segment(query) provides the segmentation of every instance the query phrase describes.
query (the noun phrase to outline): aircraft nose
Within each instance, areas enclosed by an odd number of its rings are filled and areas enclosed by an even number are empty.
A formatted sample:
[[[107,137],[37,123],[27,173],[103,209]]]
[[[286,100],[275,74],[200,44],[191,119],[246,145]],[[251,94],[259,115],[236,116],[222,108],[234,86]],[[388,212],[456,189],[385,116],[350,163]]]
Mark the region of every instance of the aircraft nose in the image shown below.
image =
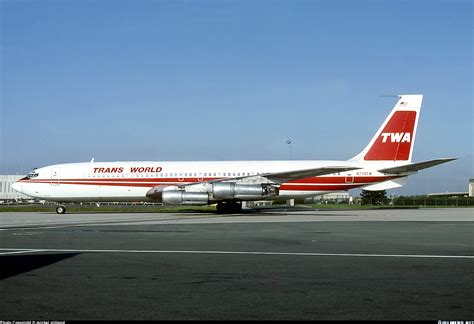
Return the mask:
[[[21,192],[21,184],[17,182],[16,182],[12,184],[12,189],[18,192]]]

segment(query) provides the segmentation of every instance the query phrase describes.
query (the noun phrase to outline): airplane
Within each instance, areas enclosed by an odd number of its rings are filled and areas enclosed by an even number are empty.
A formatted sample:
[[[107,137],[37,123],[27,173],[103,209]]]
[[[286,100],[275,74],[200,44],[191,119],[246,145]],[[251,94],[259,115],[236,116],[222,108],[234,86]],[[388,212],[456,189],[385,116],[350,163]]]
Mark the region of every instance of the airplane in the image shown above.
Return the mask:
[[[407,183],[407,177],[421,170],[454,160],[457,158],[441,158],[414,163],[411,162],[423,95],[399,95],[396,104],[364,150],[347,161],[296,160],[272,161],[189,161],[93,162],[59,164],[35,169],[12,185],[13,189],[26,195],[44,200],[59,203],[55,211],[59,214],[65,214],[67,202],[156,202],[165,205],[205,205],[216,204],[217,212],[241,212],[243,201],[253,201],[310,197],[337,191],[345,191],[356,188],[372,191],[385,190],[401,187]]]

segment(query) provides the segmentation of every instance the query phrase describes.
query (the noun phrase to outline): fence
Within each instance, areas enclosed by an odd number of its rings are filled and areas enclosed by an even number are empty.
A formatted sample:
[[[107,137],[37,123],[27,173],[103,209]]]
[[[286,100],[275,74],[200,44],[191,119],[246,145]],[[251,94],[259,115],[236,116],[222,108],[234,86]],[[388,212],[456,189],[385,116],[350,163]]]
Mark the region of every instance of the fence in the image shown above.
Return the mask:
[[[377,199],[369,199],[363,202],[361,198],[355,198],[353,204],[356,205],[364,205],[387,206],[425,206],[434,207],[438,206],[441,207],[474,206],[474,197],[446,196],[398,196],[400,197]],[[337,200],[333,200],[321,201],[320,204],[334,204],[349,205],[349,199],[339,199]]]
[[[446,206],[474,206],[474,197],[447,196],[415,196],[407,197],[401,196],[393,199],[393,205],[398,206]]]

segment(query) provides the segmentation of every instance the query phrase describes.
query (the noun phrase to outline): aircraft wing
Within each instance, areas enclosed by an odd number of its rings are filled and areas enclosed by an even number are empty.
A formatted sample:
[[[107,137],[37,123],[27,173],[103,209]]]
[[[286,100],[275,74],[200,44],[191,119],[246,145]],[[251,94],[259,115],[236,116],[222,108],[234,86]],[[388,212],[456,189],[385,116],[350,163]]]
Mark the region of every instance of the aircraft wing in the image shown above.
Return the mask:
[[[260,176],[264,177],[274,182],[279,183],[284,183],[288,181],[294,180],[316,176],[320,176],[340,172],[344,172],[353,170],[360,169],[359,167],[337,166],[330,166],[324,167],[310,169],[273,173],[261,174]]]
[[[341,172],[349,171],[357,169],[361,169],[360,167],[338,166],[329,166],[325,167],[290,171],[288,171],[273,173],[266,173],[258,175],[259,176],[270,180],[274,182],[279,184],[284,183],[288,181],[311,177],[314,176],[318,176]],[[254,175],[250,176],[244,176],[206,181],[203,183],[230,182],[228,181],[238,180],[246,178],[254,178],[257,176]]]
[[[439,158],[441,159],[437,159],[420,162],[404,165],[396,167],[387,168],[379,170],[378,171],[382,173],[393,174],[398,174],[418,171],[427,168],[431,167],[448,162],[458,159],[456,158]]]
[[[288,181],[317,176],[325,175],[340,172],[349,171],[362,168],[358,167],[342,166],[327,166],[318,168],[288,171],[273,173],[266,173],[258,175],[234,177],[233,178],[217,179],[180,185],[174,185],[182,188],[187,187],[191,187],[221,182],[231,182],[247,178],[251,179],[255,182],[260,181],[264,178],[278,185]],[[153,198],[160,197],[165,188],[171,187],[167,185],[159,185],[152,188],[146,193],[146,197]]]

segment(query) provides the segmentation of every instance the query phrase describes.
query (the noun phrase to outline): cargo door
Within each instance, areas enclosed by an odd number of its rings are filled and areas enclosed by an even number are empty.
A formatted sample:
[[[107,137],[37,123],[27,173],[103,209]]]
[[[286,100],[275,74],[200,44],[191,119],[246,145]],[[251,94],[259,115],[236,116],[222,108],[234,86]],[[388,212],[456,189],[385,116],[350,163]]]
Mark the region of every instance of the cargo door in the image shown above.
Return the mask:
[[[351,174],[347,174],[345,177],[345,183],[353,183],[354,181],[354,176]]]

